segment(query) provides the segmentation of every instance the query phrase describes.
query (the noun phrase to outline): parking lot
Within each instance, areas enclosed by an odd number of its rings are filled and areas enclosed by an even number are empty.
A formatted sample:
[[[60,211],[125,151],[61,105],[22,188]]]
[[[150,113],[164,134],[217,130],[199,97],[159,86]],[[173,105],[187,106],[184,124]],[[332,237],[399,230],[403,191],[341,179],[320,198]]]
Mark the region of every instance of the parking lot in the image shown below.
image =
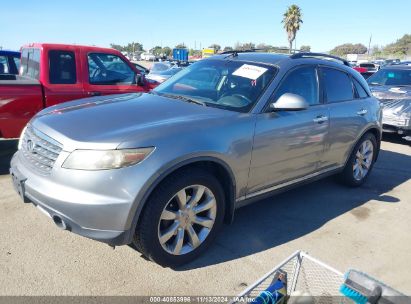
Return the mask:
[[[7,171],[8,163],[15,144],[11,142],[2,147],[0,158],[0,228],[0,295],[209,295],[235,295],[297,249],[303,250],[343,272],[350,268],[362,270],[407,294],[411,293],[410,261],[411,257],[411,146],[388,137],[383,143],[380,157],[367,183],[361,188],[347,188],[335,182],[334,178],[328,178],[256,203],[238,210],[233,225],[225,226],[213,246],[199,259],[183,268],[174,270],[161,267],[142,258],[138,252],[128,246],[118,247],[114,250],[108,246],[58,229],[50,220],[30,204],[23,204],[13,189]]]

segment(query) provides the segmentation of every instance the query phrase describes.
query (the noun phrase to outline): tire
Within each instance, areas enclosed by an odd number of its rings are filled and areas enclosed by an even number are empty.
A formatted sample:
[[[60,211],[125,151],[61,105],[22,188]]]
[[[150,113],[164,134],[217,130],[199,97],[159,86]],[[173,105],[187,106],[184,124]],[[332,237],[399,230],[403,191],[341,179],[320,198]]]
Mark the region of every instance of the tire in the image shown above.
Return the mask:
[[[215,238],[217,233],[222,226],[225,209],[224,193],[222,187],[217,178],[207,171],[198,169],[188,169],[174,174],[161,183],[154,191],[146,203],[134,236],[133,245],[147,258],[165,267],[176,267],[191,262],[207,249]],[[180,202],[187,201],[185,205]],[[197,197],[199,199],[196,205]]]
[[[362,185],[367,179],[371,172],[376,159],[377,151],[378,147],[376,139],[374,135],[370,133],[366,133],[357,143],[352,152],[343,170],[340,174],[340,180],[345,184],[352,187],[357,187]],[[366,151],[365,147],[372,147],[371,156],[368,152],[362,153],[361,151]],[[358,155],[359,152],[362,156]],[[361,171],[363,173],[358,173]]]

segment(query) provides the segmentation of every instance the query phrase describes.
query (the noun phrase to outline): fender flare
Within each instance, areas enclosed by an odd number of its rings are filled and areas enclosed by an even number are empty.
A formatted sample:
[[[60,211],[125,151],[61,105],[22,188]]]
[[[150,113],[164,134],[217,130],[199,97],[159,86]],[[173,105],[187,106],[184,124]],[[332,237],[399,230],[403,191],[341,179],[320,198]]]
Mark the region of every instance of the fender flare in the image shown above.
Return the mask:
[[[230,176],[230,188],[229,199],[226,203],[225,221],[229,223],[233,222],[235,208],[236,186],[235,176],[230,167],[226,162],[217,157],[211,156],[196,156],[181,161],[177,160],[165,165],[163,170],[156,176],[147,182],[148,186],[144,192],[143,196],[140,198],[137,197],[133,204],[136,208],[131,210],[130,214],[131,220],[131,225],[129,230],[125,231],[125,239],[127,244],[131,244],[140,216],[150,196],[157,186],[168,176],[177,170],[187,165],[193,164],[204,161],[214,162],[222,166]],[[140,200],[140,203],[136,202]]]

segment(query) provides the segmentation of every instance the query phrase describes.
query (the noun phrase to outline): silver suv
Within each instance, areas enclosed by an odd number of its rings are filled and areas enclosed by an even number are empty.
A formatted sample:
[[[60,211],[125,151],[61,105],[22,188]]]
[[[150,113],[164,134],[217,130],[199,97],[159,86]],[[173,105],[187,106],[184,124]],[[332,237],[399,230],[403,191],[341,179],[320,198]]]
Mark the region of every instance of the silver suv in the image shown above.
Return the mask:
[[[290,56],[272,54],[231,52],[200,61],[186,68],[148,94],[132,94],[98,97],[74,101],[45,109],[32,119],[21,136],[18,150],[12,159],[10,172],[16,189],[25,202],[31,202],[52,219],[58,227],[112,245],[132,244],[146,256],[161,265],[176,266],[191,261],[207,248],[224,222],[231,222],[236,208],[249,202],[299,184],[333,174],[338,174],[345,183],[352,186],[359,186],[368,178],[379,151],[381,135],[381,111],[379,103],[371,94],[367,84],[361,75],[345,64],[323,55],[307,53]]]

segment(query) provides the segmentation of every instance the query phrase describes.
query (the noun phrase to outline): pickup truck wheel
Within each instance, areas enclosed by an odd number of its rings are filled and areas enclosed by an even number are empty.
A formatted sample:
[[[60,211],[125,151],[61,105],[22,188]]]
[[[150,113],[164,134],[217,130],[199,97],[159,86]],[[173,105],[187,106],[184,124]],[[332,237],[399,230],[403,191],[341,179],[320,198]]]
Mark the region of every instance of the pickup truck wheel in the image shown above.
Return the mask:
[[[362,185],[368,177],[373,167],[375,160],[377,150],[377,146],[376,139],[374,135],[370,133],[366,133],[359,141],[356,145],[352,152],[348,161],[343,171],[340,176],[343,183],[354,187]]]
[[[146,257],[163,266],[176,267],[192,261],[208,248],[215,237],[223,222],[224,212],[225,207],[223,190],[216,177],[206,171],[196,169],[183,171],[169,178],[158,187],[147,202],[140,222],[137,228],[133,243]]]

